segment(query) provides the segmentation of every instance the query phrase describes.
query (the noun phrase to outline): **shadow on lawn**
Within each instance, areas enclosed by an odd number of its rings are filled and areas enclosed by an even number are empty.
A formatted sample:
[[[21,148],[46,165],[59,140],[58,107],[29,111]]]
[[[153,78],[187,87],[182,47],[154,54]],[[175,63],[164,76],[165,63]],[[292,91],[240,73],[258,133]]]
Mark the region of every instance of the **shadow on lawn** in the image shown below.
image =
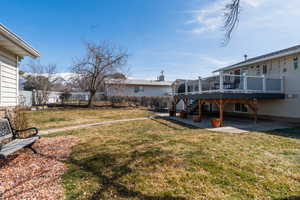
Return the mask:
[[[183,197],[176,197],[168,195],[158,196],[147,195],[133,189],[128,188],[127,186],[121,183],[119,179],[129,174],[133,173],[133,169],[129,166],[135,162],[141,159],[145,159],[153,157],[157,157],[164,153],[166,153],[159,148],[153,148],[146,151],[141,152],[135,151],[129,154],[112,154],[108,153],[98,154],[88,158],[80,160],[72,159],[74,158],[69,159],[70,163],[80,167],[80,169],[92,174],[98,178],[100,187],[87,199],[93,200],[94,199],[105,199],[105,193],[112,189],[116,191],[116,195],[123,198],[137,198],[141,200],[187,200]],[[127,157],[126,161],[121,162],[121,161],[117,159]],[[163,162],[164,159],[158,159],[157,162]],[[106,171],[111,171],[110,175],[105,174]],[[155,161],[150,164],[154,164]]]
[[[174,130],[184,130],[184,127],[185,128],[192,129],[200,129],[202,128],[195,127],[179,121],[168,118],[170,117],[165,117],[158,116],[150,118],[152,120],[165,126]],[[166,123],[162,121],[167,121],[172,123],[175,124],[179,125],[183,128],[180,128],[174,127],[167,123]]]
[[[283,198],[275,199],[273,200],[300,200],[300,196],[292,196],[290,197]]]
[[[264,132],[264,133],[272,135],[280,136],[285,137],[296,139],[300,139],[300,128],[287,128],[283,129],[279,129],[271,131],[268,131]]]

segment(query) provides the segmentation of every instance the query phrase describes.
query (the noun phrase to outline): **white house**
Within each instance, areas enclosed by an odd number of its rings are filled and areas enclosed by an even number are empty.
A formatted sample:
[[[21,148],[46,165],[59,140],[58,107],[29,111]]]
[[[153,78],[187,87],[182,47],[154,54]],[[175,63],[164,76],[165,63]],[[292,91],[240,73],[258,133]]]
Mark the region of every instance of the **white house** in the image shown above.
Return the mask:
[[[33,48],[26,42],[19,37],[4,26],[0,24],[0,107],[10,107],[17,106],[18,104],[19,71],[18,66],[20,59],[26,56],[28,56],[32,58],[36,58],[40,56],[39,52]]]
[[[175,103],[185,99],[186,107],[194,108],[201,105],[201,109],[205,108],[204,105],[209,105],[210,111],[216,109],[220,111],[220,117],[223,121],[223,112],[238,115],[252,115],[264,118],[300,122],[300,45],[299,45],[248,59],[245,56],[245,60],[230,66],[216,70],[217,75],[210,77],[201,77],[197,80],[185,80],[176,88]],[[193,106],[190,104],[199,104]]]
[[[111,79],[107,81],[106,82],[107,87],[108,86],[105,91],[107,96],[143,96],[150,97],[161,96],[170,95],[172,92],[172,83],[174,82],[169,81],[165,81],[165,77],[162,70],[160,77],[159,75],[156,80],[144,80],[122,79]]]
[[[172,86],[171,88],[172,82],[170,81],[164,81],[142,80],[134,80],[129,79],[125,80],[111,80],[107,83],[111,86],[107,87],[106,94],[108,96],[148,96],[146,97],[155,96],[163,96],[168,95],[172,93]]]

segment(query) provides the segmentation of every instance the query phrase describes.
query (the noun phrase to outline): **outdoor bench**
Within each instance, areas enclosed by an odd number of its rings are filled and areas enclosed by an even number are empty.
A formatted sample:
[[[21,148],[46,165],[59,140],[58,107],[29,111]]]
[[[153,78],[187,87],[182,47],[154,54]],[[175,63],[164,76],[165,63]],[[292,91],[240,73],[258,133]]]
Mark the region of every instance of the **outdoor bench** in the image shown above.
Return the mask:
[[[34,127],[22,130],[17,130],[13,128],[9,119],[7,118],[3,118],[1,119],[0,120],[0,159],[6,159],[8,155],[9,155],[15,152],[24,148],[28,148],[32,150],[34,153],[38,153],[37,152],[32,146],[40,137],[38,134],[38,129]],[[23,132],[27,132],[28,131],[34,131],[31,135],[25,138],[20,138],[19,134]],[[8,139],[12,140],[6,144],[2,144],[3,141]]]

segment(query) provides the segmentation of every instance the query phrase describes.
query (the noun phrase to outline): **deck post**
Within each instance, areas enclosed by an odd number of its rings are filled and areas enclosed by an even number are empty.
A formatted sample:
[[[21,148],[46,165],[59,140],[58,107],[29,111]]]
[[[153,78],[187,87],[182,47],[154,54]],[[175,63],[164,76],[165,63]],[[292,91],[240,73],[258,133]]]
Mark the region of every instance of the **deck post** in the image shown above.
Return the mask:
[[[199,119],[203,118],[202,117],[202,103],[203,105],[202,100],[198,100],[199,111],[198,116],[199,114]]]
[[[199,75],[198,80],[198,86],[199,90],[198,88],[198,93],[201,94],[202,92],[202,86],[201,82],[201,78]]]
[[[176,116],[177,109],[177,105],[180,101],[181,100],[177,97],[174,97],[174,101],[172,105],[173,107],[174,115]]]
[[[223,74],[223,73],[221,70],[219,77],[219,82],[220,80],[219,86],[220,84],[219,88],[222,93],[224,90],[224,89],[223,85],[224,81],[223,77],[224,79]]]
[[[266,92],[266,76],[264,75],[262,75],[263,81],[263,92]]]
[[[221,127],[223,126],[224,116],[224,101],[221,99],[219,103],[219,113],[220,117],[219,115]]]
[[[185,95],[188,95],[188,82],[189,81],[185,80]]]
[[[248,106],[252,109],[254,116],[254,123],[256,124],[258,119],[257,114],[258,116],[258,110],[257,99],[254,99],[248,103]]]
[[[247,94],[248,87],[247,82],[247,77],[245,73],[243,76],[244,80],[243,78],[244,82],[243,84],[244,88],[244,90]]]

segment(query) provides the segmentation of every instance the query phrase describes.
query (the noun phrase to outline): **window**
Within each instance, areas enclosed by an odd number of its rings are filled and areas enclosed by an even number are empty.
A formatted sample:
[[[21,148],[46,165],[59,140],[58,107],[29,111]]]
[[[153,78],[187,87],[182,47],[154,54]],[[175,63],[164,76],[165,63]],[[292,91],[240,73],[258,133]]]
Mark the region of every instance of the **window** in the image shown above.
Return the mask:
[[[242,70],[241,71],[241,75],[248,75],[248,69],[244,69]]]
[[[134,92],[137,93],[139,92],[139,87],[137,86],[134,87]]]
[[[241,104],[237,103],[236,105],[235,103],[235,112],[248,112],[248,108],[245,104]]]
[[[286,73],[287,72],[287,68],[283,68],[283,73]]]
[[[267,74],[267,65],[263,65],[263,74]]]
[[[260,66],[258,66],[260,65],[256,66],[256,74],[259,75],[260,75]]]
[[[142,86],[135,86],[134,91],[135,93],[142,92],[144,91],[144,87]]]
[[[296,57],[293,59],[294,67],[295,70],[298,69],[298,57]]]

